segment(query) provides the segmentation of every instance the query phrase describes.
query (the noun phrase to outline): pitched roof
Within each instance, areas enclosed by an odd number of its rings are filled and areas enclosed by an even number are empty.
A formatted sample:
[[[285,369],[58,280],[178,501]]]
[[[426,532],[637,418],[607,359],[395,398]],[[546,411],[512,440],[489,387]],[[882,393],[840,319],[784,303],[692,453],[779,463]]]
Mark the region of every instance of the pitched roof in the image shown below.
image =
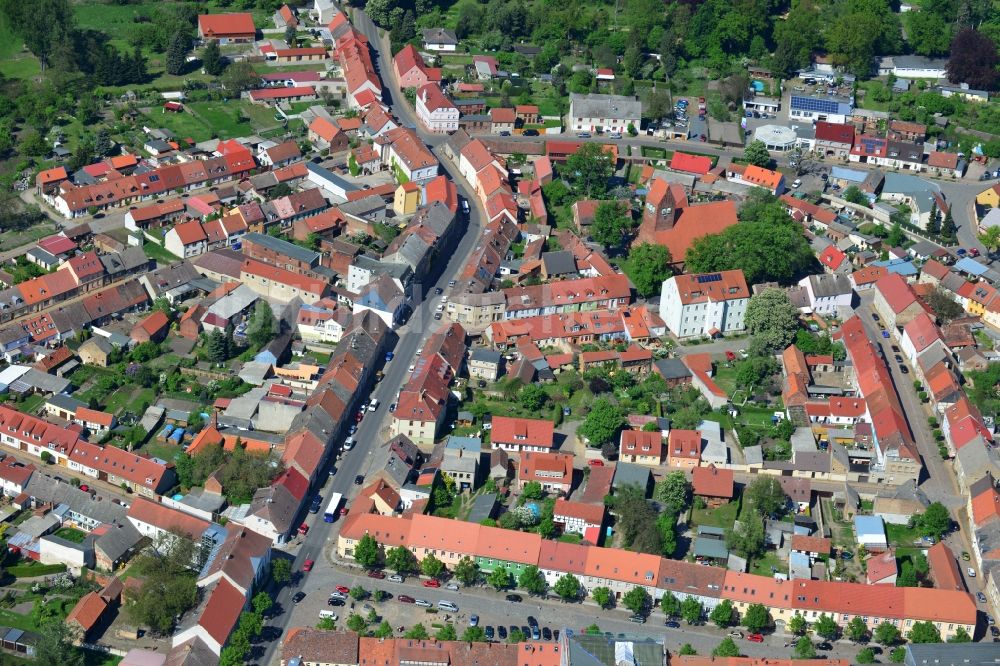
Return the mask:
[[[846,258],[846,254],[839,249],[834,245],[830,245],[820,254],[819,261],[824,265],[834,270],[840,267]]]
[[[973,518],[973,522],[977,527],[981,527],[987,523],[1000,517],[1000,493],[995,486],[991,486],[971,499]]]
[[[712,167],[712,161],[710,157],[698,155],[692,155],[681,152],[675,152],[670,163],[670,168],[674,170],[702,175],[708,174]]]
[[[753,165],[747,165],[742,174],[742,179],[747,182],[758,185],[764,186],[772,190],[777,188],[783,177],[781,173]]]
[[[211,524],[207,521],[186,513],[140,497],[135,498],[127,513],[130,520],[145,523],[166,531],[178,530],[196,539],[200,537]]]
[[[246,601],[244,594],[227,580],[223,577],[209,593],[208,600],[200,617],[198,623],[207,633],[221,645],[225,644],[237,623]]]
[[[253,36],[256,31],[251,13],[227,13],[220,14],[199,15],[198,20],[200,33],[206,37]]]
[[[605,507],[601,505],[590,504],[586,503],[567,500],[559,498],[555,502],[553,514],[557,518],[563,516],[582,520],[589,524],[601,524],[605,516]]]
[[[685,274],[672,278],[680,295],[681,304],[688,305],[698,303],[720,302],[729,300],[746,299],[751,296],[742,270],[731,270],[717,273],[701,274]]]
[[[897,564],[895,554],[891,549],[884,553],[875,555],[866,560],[867,570],[867,580],[871,583],[876,583],[890,577],[898,574]]]
[[[894,313],[899,314],[908,308],[909,306],[918,301],[917,297],[912,288],[903,277],[896,273],[891,273],[879,279],[875,284],[875,287],[882,295],[888,305]]]
[[[734,491],[734,472],[730,469],[718,469],[713,464],[706,467],[697,467],[692,470],[692,481],[694,494],[699,496],[712,497],[732,498]]]
[[[854,141],[855,131],[854,126],[849,124],[834,123],[823,121],[817,121],[815,125],[815,133],[817,141],[824,141],[834,143],[846,144],[848,146],[852,146]]]
[[[554,424],[549,420],[495,416],[492,422],[491,441],[497,443],[510,444],[518,446],[526,446],[552,448],[554,438]]]

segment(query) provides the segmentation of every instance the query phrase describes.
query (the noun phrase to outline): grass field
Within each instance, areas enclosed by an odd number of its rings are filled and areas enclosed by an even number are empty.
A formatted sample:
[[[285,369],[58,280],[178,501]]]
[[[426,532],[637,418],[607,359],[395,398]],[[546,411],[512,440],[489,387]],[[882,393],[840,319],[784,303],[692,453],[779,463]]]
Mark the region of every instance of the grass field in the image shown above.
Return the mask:
[[[739,506],[739,502],[734,501],[725,504],[715,509],[693,509],[692,514],[692,521],[695,525],[712,526],[722,528],[727,528],[731,527],[736,519]]]
[[[198,142],[214,138],[227,139],[252,134],[259,130],[273,127],[279,124],[274,119],[274,113],[271,108],[234,100],[227,102],[216,101],[206,102],[194,102],[187,105],[189,110],[182,113],[163,113],[156,110],[151,111],[146,115],[147,120],[155,126],[167,128],[182,138],[191,138]]]
[[[43,223],[22,231],[9,231],[0,233],[0,250],[7,250],[31,243],[39,239],[52,234],[56,231],[55,225],[48,223]]]
[[[34,56],[24,49],[23,41],[12,33],[5,17],[0,14],[0,71],[5,77],[24,79],[36,76],[40,73],[40,66],[38,61]]]
[[[72,528],[65,527],[56,531],[55,536],[59,537],[68,541],[75,543],[82,543],[86,538],[86,533]]]
[[[148,242],[143,245],[143,250],[147,257],[155,260],[159,263],[168,264],[178,261],[180,259],[160,246],[153,243]]]

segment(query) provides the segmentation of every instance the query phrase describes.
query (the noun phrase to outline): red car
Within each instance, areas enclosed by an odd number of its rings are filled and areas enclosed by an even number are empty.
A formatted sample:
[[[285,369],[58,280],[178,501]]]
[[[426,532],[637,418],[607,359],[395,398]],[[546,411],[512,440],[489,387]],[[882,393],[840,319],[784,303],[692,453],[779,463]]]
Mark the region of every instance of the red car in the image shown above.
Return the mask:
[[[79,488],[81,491],[88,492],[90,490],[88,485],[82,484]]]
[[[430,588],[440,588],[440,582],[435,579],[431,579],[423,581],[422,586]]]
[[[730,350],[726,350],[725,354],[727,361],[734,361],[736,358],[735,353]]]
[[[368,577],[376,579],[383,579],[386,577],[384,572],[378,570],[374,570],[367,573]]]
[[[602,467],[604,466],[604,462],[602,460],[598,459],[591,459],[589,460],[588,461],[588,465],[594,467]]]
[[[341,516],[345,516],[347,515],[349,510],[348,509],[347,507],[342,507],[339,512]]]
[[[335,589],[339,592],[343,594],[349,594],[350,590],[348,587],[342,585],[338,585]]]
[[[355,421],[359,423],[361,422],[364,416],[364,412],[362,411],[358,411],[355,415]]]
[[[303,572],[310,572],[312,569],[314,565],[314,560],[306,560],[303,564],[302,568]]]
[[[758,633],[753,634],[749,634],[746,636],[746,640],[757,643],[763,643],[764,639],[763,635]]]
[[[410,596],[401,594],[396,597],[398,602],[403,603],[411,604],[415,603],[415,598]]]
[[[299,527],[298,529],[298,533],[304,536],[308,534],[309,528],[309,527],[306,523],[302,523]]]

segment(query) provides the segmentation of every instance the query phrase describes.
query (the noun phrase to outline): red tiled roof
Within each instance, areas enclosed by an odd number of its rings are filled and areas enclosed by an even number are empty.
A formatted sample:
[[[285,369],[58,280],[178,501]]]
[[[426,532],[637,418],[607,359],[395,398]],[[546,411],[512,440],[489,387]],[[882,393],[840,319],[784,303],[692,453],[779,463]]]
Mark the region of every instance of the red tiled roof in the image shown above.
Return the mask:
[[[673,170],[703,175],[707,174],[712,168],[712,159],[706,156],[692,155],[681,152],[675,152],[671,160],[670,167]]]
[[[833,123],[822,121],[818,121],[815,125],[816,140],[834,143],[846,144],[849,147],[853,145],[855,133],[854,126],[847,124]]]
[[[210,522],[186,513],[146,499],[138,496],[129,508],[127,516],[131,519],[151,525],[165,531],[174,530],[179,530],[197,540],[209,526]]]
[[[971,499],[973,518],[973,522],[977,527],[981,527],[987,523],[1000,517],[1000,492],[994,487],[990,487]]]
[[[313,96],[317,93],[314,88],[306,86],[299,86],[295,87],[283,87],[259,89],[250,91],[249,95],[251,100],[269,100],[299,97]]]
[[[620,439],[620,455],[626,455],[663,458],[663,439],[660,431],[623,430]]]
[[[554,432],[554,424],[547,420],[496,416],[492,421],[491,442],[520,446],[527,446],[551,448],[553,444]]]
[[[899,314],[912,304],[918,300],[911,287],[899,274],[893,273],[888,274],[876,282],[875,287],[882,295],[886,302],[895,314]]]
[[[699,496],[729,498],[733,498],[734,478],[733,470],[727,469],[718,469],[713,464],[706,467],[697,467],[692,470],[692,481],[694,494]]]
[[[222,14],[199,15],[198,19],[200,33],[206,37],[229,37],[240,38],[253,37],[256,31],[251,13],[228,13]]]
[[[831,543],[830,539],[816,536],[793,534],[791,542],[791,550],[822,554],[829,554],[831,550]]]
[[[209,598],[204,610],[199,618],[198,623],[209,635],[221,645],[225,643],[235,627],[246,601],[245,594],[223,577],[209,594]]]
[[[152,313],[136,324],[136,327],[140,328],[151,336],[155,335],[169,325],[169,319],[164,312],[157,310]]]
[[[67,616],[65,621],[67,624],[74,622],[79,625],[85,633],[90,631],[98,622],[108,608],[108,602],[97,592],[89,592],[80,599]]]
[[[867,572],[866,576],[869,583],[876,583],[892,576],[896,576],[898,572],[895,554],[891,549],[883,553],[870,557],[866,562],[867,568]]]
[[[834,270],[841,266],[846,258],[846,254],[833,245],[829,245],[819,256],[819,261],[824,265]]]
[[[731,270],[717,273],[718,278],[711,281],[701,280],[706,274],[688,274],[677,276],[674,279],[682,304],[707,303],[750,298],[750,293],[742,270]]]

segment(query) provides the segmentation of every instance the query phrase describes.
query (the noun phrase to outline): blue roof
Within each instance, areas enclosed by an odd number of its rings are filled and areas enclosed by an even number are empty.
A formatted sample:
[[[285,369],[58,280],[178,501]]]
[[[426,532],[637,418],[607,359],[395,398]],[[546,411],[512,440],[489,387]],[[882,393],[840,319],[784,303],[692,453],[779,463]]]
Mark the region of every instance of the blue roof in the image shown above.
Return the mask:
[[[445,448],[477,453],[481,451],[482,447],[482,442],[480,438],[473,437],[449,436],[445,444]]]
[[[918,274],[918,270],[911,260],[904,259],[895,259],[891,260],[874,262],[874,265],[886,268],[891,273],[895,273],[904,276],[913,276]]]
[[[861,516],[856,516],[854,520],[855,530],[858,536],[869,535],[885,536],[885,531],[883,519],[879,516],[869,516],[863,515]]]
[[[955,268],[962,272],[977,276],[980,276],[986,273],[989,269],[982,264],[969,257],[964,257],[956,262]]]
[[[835,179],[854,181],[860,183],[864,182],[867,177],[867,172],[835,166],[831,170],[831,177]]]

